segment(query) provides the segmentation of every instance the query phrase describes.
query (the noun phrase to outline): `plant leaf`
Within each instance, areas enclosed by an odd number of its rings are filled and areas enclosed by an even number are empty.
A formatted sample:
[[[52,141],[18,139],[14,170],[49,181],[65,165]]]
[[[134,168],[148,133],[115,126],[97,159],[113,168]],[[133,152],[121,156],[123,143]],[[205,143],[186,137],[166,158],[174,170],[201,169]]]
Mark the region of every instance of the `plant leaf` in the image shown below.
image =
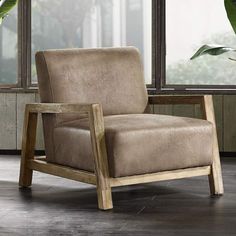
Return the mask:
[[[224,0],[225,7],[228,18],[235,33],[236,33],[236,0]]]
[[[222,54],[226,52],[232,51],[236,51],[236,49],[231,48],[229,47],[218,45],[203,45],[202,47],[198,49],[198,51],[189,59],[192,60],[196,58],[205,54],[213,55],[214,56]]]
[[[2,21],[2,20],[7,16],[9,11],[17,4],[17,0],[0,0],[0,25]]]

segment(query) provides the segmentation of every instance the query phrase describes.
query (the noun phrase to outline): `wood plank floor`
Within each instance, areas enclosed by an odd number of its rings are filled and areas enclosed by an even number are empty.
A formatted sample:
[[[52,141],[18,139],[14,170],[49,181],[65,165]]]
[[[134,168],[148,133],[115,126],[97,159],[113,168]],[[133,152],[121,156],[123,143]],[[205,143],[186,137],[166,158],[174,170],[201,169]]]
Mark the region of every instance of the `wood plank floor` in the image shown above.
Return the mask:
[[[122,187],[114,189],[113,193],[114,209],[110,211],[104,212],[97,210],[96,189],[92,186],[63,179],[35,172],[33,180],[33,187],[28,190],[18,190],[19,157],[15,156],[0,156],[0,235],[38,235],[42,236],[73,235],[133,235],[137,236],[144,235],[152,235],[171,236],[176,235],[187,236],[208,235],[221,236],[236,235],[236,158],[222,158],[225,190],[225,196],[218,198],[210,198],[209,193],[207,177],[201,177],[189,179],[148,184],[129,187]]]

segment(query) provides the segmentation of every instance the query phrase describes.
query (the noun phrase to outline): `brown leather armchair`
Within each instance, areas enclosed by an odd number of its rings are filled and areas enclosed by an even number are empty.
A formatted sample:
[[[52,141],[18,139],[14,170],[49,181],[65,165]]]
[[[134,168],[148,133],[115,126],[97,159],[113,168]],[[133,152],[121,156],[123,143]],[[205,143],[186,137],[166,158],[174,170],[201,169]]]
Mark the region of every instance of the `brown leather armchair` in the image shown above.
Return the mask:
[[[211,195],[223,195],[223,186],[212,99],[210,95],[204,96],[152,96],[148,97],[143,76],[142,66],[138,50],[132,47],[125,48],[86,49],[54,50],[36,53],[36,61],[39,85],[39,90],[42,103],[26,105],[22,147],[21,167],[19,185],[26,188],[32,184],[32,172],[35,170],[95,185],[97,186],[98,204],[99,208],[104,210],[113,208],[111,192],[112,187],[205,175],[209,176]],[[198,119],[152,114],[148,114],[148,108],[150,104],[200,104],[203,112],[203,119]],[[38,159],[34,157],[37,117],[39,113],[42,113],[44,133],[46,157]]]

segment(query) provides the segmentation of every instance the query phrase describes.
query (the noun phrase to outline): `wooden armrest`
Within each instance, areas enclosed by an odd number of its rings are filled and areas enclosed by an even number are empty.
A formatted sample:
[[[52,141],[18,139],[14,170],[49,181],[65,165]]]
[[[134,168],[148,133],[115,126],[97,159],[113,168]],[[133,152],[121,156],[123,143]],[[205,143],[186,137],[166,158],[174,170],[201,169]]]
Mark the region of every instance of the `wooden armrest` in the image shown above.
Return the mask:
[[[26,110],[30,113],[78,113],[85,112],[90,113],[95,108],[93,107],[101,106],[98,104],[75,104],[69,103],[71,104],[63,103],[35,103],[31,104],[27,104],[26,106]]]
[[[94,163],[96,178],[91,182],[96,183],[98,190],[98,199],[103,199],[99,201],[99,207],[102,209],[108,209],[112,208],[111,195],[109,177],[108,163],[105,139],[104,121],[102,107],[100,104],[78,104],[44,103],[36,103],[34,104],[27,104],[25,110],[24,125],[23,129],[22,144],[22,153],[20,177],[19,185],[23,187],[27,187],[31,185],[32,179],[32,170],[38,168],[38,162],[34,162],[34,153],[36,138],[36,134],[38,113],[51,113],[49,114],[58,113],[88,113],[90,131]],[[50,169],[46,169],[42,164],[40,170],[44,170],[47,174]],[[60,167],[59,172],[57,167],[57,172],[53,172],[55,174],[60,172],[64,170]],[[84,178],[84,174],[81,175],[81,170],[78,178]]]
[[[149,98],[149,104],[201,104],[204,102],[204,98],[212,95],[177,95],[179,96],[173,95],[150,95]]]
[[[25,111],[25,131],[32,121],[34,123],[34,127],[33,128],[36,133],[37,119],[38,113],[48,114],[71,113],[86,113],[88,114],[89,122],[89,127],[93,137],[99,134],[104,134],[104,123],[102,107],[100,104],[91,104],[59,103],[33,103],[31,104],[26,104]],[[23,136],[25,135],[24,133]]]

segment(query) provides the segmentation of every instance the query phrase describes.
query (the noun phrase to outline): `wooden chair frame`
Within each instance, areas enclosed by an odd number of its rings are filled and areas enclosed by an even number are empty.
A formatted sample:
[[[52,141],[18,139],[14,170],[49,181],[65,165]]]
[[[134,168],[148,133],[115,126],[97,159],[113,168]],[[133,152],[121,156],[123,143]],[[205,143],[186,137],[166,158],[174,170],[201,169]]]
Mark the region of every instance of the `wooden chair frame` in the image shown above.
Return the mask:
[[[177,96],[155,95],[149,97],[149,104],[200,104],[203,115],[203,118],[211,122],[214,128],[213,137],[213,165],[207,166],[160,172],[156,173],[132,176],[116,178],[111,178],[109,175],[108,164],[105,140],[104,122],[102,108],[99,104],[65,104],[47,103],[27,104],[25,110],[24,126],[23,130],[22,147],[21,163],[19,183],[19,187],[29,187],[32,183],[32,174],[34,170],[86,183],[96,185],[97,187],[98,205],[99,209],[105,210],[113,208],[111,189],[113,187],[136,184],[175,179],[179,179],[189,177],[208,175],[209,179],[210,191],[211,195],[222,195],[224,191],[222,177],[216,129],[213,103],[211,95],[197,96]],[[45,157],[35,158],[34,154],[36,137],[37,119],[39,113],[49,113],[53,114],[64,113],[79,113],[84,112],[88,113],[94,159],[95,172],[93,173],[51,163],[47,163]]]

